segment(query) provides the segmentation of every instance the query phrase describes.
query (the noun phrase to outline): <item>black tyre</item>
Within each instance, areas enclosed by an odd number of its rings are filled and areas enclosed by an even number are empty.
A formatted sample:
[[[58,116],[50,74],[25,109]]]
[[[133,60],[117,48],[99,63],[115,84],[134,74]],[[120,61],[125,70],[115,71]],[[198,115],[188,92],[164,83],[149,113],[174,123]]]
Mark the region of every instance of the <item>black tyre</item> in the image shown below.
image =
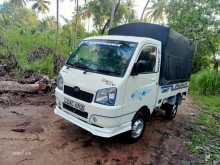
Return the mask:
[[[138,112],[135,116],[132,121],[132,128],[127,134],[129,142],[129,143],[133,143],[138,141],[142,136],[144,132],[145,128],[146,119],[146,115],[145,117],[144,114],[140,112]]]
[[[164,103],[163,108],[165,111],[165,117],[169,120],[171,120],[175,118],[177,113],[178,108],[178,104],[176,103],[173,105],[169,104],[165,104]]]

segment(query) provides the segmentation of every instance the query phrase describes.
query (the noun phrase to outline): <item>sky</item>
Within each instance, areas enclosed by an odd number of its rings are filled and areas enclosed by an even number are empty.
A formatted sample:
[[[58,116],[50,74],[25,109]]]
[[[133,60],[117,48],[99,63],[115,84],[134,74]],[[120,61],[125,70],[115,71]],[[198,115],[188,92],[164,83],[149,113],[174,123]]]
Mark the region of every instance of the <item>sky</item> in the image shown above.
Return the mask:
[[[63,24],[64,24],[64,19],[63,21],[62,16],[68,19],[71,19],[72,14],[73,16],[74,6],[74,1],[66,0],[60,2],[60,23]],[[146,0],[133,0],[134,2],[134,8],[136,12],[136,16],[137,14],[138,18],[140,18],[142,10],[143,10],[145,3]],[[56,17],[56,0],[50,0],[51,4],[49,6],[50,10],[48,14],[42,15],[40,13],[39,18],[41,19],[47,16],[52,16]],[[93,24],[85,26],[89,29],[91,29],[92,25]],[[6,1],[9,1],[7,0],[0,0],[0,4]],[[79,0],[80,4],[83,4],[84,2],[84,0]],[[30,8],[31,6],[31,4],[26,5]],[[91,22],[90,20],[89,22]],[[88,27],[89,26],[91,27]]]
[[[74,1],[71,2],[70,0],[66,0],[62,2],[61,0],[60,5],[60,15],[63,15],[64,17],[71,18],[72,12],[74,9]],[[137,15],[139,16],[141,15],[141,11],[144,6],[143,2],[145,2],[145,0],[134,0],[134,2],[135,10],[137,11]],[[52,16],[51,15],[55,16],[56,14],[56,0],[50,0],[51,2],[50,9],[50,13],[49,11],[48,15]],[[84,3],[84,0],[80,0],[82,1],[78,1],[82,4]]]

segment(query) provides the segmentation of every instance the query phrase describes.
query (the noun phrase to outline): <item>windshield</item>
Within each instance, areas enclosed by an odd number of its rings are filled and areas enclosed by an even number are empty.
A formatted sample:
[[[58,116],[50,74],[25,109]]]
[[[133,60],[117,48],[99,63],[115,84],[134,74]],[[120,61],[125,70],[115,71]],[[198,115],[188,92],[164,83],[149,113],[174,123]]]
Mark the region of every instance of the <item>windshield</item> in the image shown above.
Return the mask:
[[[131,42],[122,41],[102,40],[84,40],[86,41],[82,41],[80,45],[76,51],[70,55],[69,59],[68,59],[66,64],[75,68],[83,69],[83,70],[87,71],[96,72],[98,73],[122,77],[125,73],[128,66],[131,58],[134,52],[137,45],[137,43]]]

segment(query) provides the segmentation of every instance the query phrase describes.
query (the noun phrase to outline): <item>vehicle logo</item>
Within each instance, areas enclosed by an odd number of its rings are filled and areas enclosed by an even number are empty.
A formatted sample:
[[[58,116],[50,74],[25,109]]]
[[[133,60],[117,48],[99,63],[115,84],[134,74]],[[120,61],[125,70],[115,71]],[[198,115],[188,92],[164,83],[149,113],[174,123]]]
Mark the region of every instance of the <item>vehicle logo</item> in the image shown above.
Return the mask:
[[[80,90],[80,88],[76,86],[74,87],[73,88],[74,93],[75,92],[79,92]]]

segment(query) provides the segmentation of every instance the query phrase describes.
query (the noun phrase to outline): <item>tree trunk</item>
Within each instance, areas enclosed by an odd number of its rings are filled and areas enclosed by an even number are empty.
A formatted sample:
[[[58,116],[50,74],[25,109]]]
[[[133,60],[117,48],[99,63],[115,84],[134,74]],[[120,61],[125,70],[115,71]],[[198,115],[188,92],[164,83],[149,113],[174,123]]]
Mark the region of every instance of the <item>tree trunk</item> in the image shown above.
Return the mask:
[[[142,21],[143,20],[145,11],[148,6],[148,5],[150,1],[151,0],[148,0],[147,3],[146,3],[141,15],[140,20]]]
[[[42,91],[46,90],[47,86],[46,84],[42,83],[36,84],[38,83],[34,84],[21,84],[17,82],[13,81],[0,81],[0,91],[1,93],[6,92],[18,92],[33,93]]]
[[[112,6],[111,17],[110,17],[109,30],[112,26],[112,25],[114,18],[116,6],[117,2],[116,4],[116,0],[113,0]]]
[[[116,0],[114,0],[113,3],[112,9],[111,18],[107,20],[101,32],[101,34],[104,34],[107,28],[110,29],[112,26],[113,21],[115,16],[120,4],[120,0],[118,0],[117,5],[116,4]]]
[[[219,67],[218,63],[215,63],[214,65],[214,69],[216,72],[217,73],[218,73],[218,69]]]
[[[57,54],[58,41],[59,35],[59,0],[56,0],[57,3],[56,8],[56,16],[57,28],[56,26],[57,30],[56,28],[56,33],[55,48],[55,52],[53,57],[53,61],[55,61],[55,58]],[[57,73],[58,69],[56,65],[54,65],[54,69],[53,67],[54,73]]]
[[[214,67],[213,68],[216,73],[218,73],[218,71],[219,65],[217,60],[216,59],[215,54],[214,56]]]
[[[56,18],[57,20],[56,19],[57,23],[57,30],[56,28],[57,32],[56,43],[57,44],[58,39],[59,27],[59,0],[55,1],[57,2],[57,6],[55,7],[57,7],[56,12]],[[58,45],[56,45],[56,46],[57,46]]]
[[[77,26],[78,22],[78,13],[79,5],[78,0],[75,0],[76,9],[75,20],[75,29],[74,42],[74,50],[76,48],[76,44],[78,32]]]
[[[110,19],[108,19],[105,24],[101,32],[102,36],[105,32],[105,31],[109,25],[110,23]]]

